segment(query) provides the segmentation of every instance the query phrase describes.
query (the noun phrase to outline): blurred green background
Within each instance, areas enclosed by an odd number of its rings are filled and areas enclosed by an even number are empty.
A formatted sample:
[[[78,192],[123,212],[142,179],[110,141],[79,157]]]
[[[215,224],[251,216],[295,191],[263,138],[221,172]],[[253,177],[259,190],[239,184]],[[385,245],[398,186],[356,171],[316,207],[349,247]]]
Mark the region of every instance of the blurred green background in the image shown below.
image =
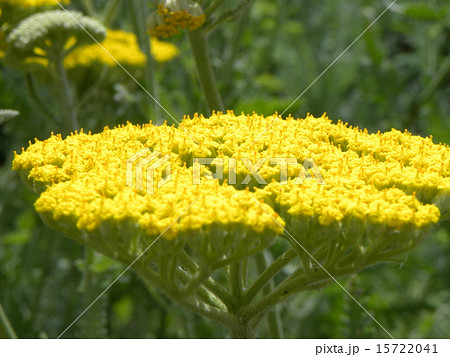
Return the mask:
[[[425,136],[433,135],[435,143],[450,143],[450,3],[443,1],[422,1],[400,0],[303,95],[286,113],[300,118],[309,113],[320,117],[325,111],[334,122],[339,119],[372,131],[385,131],[393,127]],[[51,131],[67,134],[68,129],[50,121],[30,103],[25,72],[11,68],[0,61],[0,109],[16,109],[21,115],[0,125],[0,302],[17,334],[21,338],[56,338],[125,267],[102,256],[95,256],[91,286],[84,286],[83,247],[44,226],[33,207],[36,196],[10,168],[14,150],[19,151],[36,137],[42,140],[48,137]],[[282,111],[389,5],[390,1],[323,0],[283,1],[255,0],[240,17],[219,27],[209,38],[210,49],[219,89],[226,108],[236,112],[270,114]],[[378,321],[396,338],[449,338],[450,324],[450,225],[447,220],[413,252],[402,266],[394,263],[375,266],[354,276],[339,280]],[[228,332],[218,325],[187,312],[144,284],[129,270],[63,337],[159,338],[226,337]],[[388,336],[335,284],[321,290],[296,296],[280,308],[286,338],[384,338]],[[114,68],[84,108],[80,123],[85,129],[95,131],[129,121],[135,123],[172,121],[120,68]],[[180,55],[168,63],[155,63],[151,89],[144,69],[134,69],[131,74],[151,91],[177,120],[196,112],[208,114],[196,77],[194,63],[186,36],[182,34],[166,39],[180,48]],[[113,28],[134,31],[133,9],[136,0],[122,0],[109,24]],[[98,18],[108,5],[106,0],[73,2],[69,7]],[[89,82],[96,74],[83,68],[76,75]],[[156,8],[150,1],[147,6],[148,14]],[[44,99],[49,95],[43,86],[40,93]],[[264,324],[259,333],[266,336]]]

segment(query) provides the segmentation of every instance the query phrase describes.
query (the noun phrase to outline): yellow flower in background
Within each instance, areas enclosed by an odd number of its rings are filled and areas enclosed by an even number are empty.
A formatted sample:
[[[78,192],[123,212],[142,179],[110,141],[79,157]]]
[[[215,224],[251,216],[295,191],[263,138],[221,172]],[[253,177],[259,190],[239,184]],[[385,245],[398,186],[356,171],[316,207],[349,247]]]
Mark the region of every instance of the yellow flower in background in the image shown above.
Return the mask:
[[[140,67],[144,65],[146,61],[146,57],[139,47],[135,34],[119,30],[108,30],[105,40],[100,42],[101,46],[96,43],[81,46],[76,48],[65,57],[64,64],[65,68],[72,69],[81,66],[87,67],[96,63],[105,64],[111,67],[118,66],[117,62],[125,66],[136,67]],[[178,48],[173,44],[152,38],[151,41],[151,52],[157,62],[166,62],[171,60],[179,54]],[[48,60],[45,58],[46,54],[44,50],[36,48],[34,52],[38,57],[29,57],[24,61],[29,64],[38,64],[44,66],[48,66]],[[74,43],[74,38],[68,42],[64,48],[69,49]]]
[[[6,4],[8,5],[21,7],[26,9],[36,7],[57,6],[59,5],[53,0],[0,0],[0,5],[2,4]],[[70,3],[70,0],[59,0],[60,5],[66,5]]]
[[[106,38],[101,43],[102,47],[95,43],[89,45],[85,45],[77,48],[67,55],[64,61],[65,68],[74,68],[78,66],[90,66],[93,62],[102,63],[112,67],[117,66],[116,59],[121,65],[138,67],[145,65],[146,57],[139,47],[136,36],[135,34],[119,30],[110,30],[107,31]]]
[[[174,45],[170,43],[158,40],[157,38],[151,38],[151,53],[157,62],[164,62],[169,61],[176,57],[179,53],[179,49]]]

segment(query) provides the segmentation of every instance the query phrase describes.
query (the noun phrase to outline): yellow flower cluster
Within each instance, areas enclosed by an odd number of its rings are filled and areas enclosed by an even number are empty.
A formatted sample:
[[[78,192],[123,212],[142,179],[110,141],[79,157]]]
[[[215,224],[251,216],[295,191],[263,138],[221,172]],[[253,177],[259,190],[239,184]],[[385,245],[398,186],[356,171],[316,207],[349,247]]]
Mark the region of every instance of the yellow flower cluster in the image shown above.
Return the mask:
[[[37,141],[21,154],[16,156],[13,165],[13,170],[19,170],[41,195],[36,204],[36,209],[51,221],[63,223],[61,229],[72,237],[76,230],[96,231],[101,230],[115,231],[111,227],[116,224],[120,225],[127,221],[136,222],[142,231],[148,236],[155,237],[160,234],[199,196],[199,201],[192,210],[187,211],[163,236],[169,240],[177,235],[195,231],[203,227],[220,226],[231,228],[234,224],[259,233],[271,231],[275,234],[280,232],[280,228],[255,202],[244,199],[249,196],[249,191],[237,191],[231,186],[221,185],[216,181],[209,181],[202,185],[192,185],[192,168],[187,168],[182,158],[188,154],[193,144],[190,138],[174,127],[146,125],[141,127],[128,124],[111,130],[107,129],[101,133],[93,135],[82,133],[72,135],[63,140],[60,135],[55,135],[44,141]],[[171,154],[172,180],[156,191],[155,195],[146,195],[126,185],[125,169],[127,158],[145,147]],[[266,209],[272,212],[271,208],[267,205]]]
[[[21,7],[26,9],[31,8],[37,7],[54,6],[58,6],[58,4],[53,0],[0,0],[0,5],[2,4],[6,4],[8,5]],[[70,0],[59,0],[58,2],[62,5],[66,5],[70,3]]]
[[[156,38],[151,38],[151,53],[157,62],[166,62],[171,60],[178,56],[180,50],[176,46],[168,42],[161,41]]]
[[[350,237],[335,246],[348,249],[357,242],[376,245],[381,256],[388,249],[408,251],[418,242],[421,230],[429,230],[450,207],[450,147],[444,144],[434,144],[431,138],[424,138],[395,130],[374,134],[340,122],[333,124],[327,117],[298,119],[290,117],[282,119],[275,115],[267,117],[255,115],[238,115],[215,113],[209,118],[197,115],[183,118],[182,127],[127,124],[95,134],[79,132],[63,139],[58,135],[36,142],[15,156],[13,167],[41,194],[35,205],[37,210],[49,223],[82,243],[112,247],[111,239],[134,242],[130,237],[141,237],[146,242],[162,234],[169,240],[177,236],[187,240],[200,236],[240,237],[264,239],[282,233],[282,226],[296,232],[309,229],[305,241],[312,239],[312,245],[330,241],[335,234]],[[144,148],[170,155],[171,179],[151,196],[126,185],[126,160]],[[200,186],[193,184],[193,158],[222,158],[223,180],[207,180],[203,175]],[[253,178],[244,184],[249,171],[242,159],[249,159],[254,165],[259,159],[264,161],[258,172],[268,184],[264,186]],[[299,164],[288,166],[286,182],[280,182],[280,167],[269,163],[269,158],[295,158]],[[308,176],[309,172],[300,170],[305,159],[313,159],[325,183],[319,184]],[[236,163],[236,185],[230,181],[229,163],[234,158]],[[161,166],[155,173],[154,182],[163,179],[165,170]],[[202,174],[215,172],[212,166],[203,166]],[[90,234],[97,234],[98,242],[91,243]],[[180,217],[184,210],[198,198],[197,202]],[[397,235],[398,241],[394,248],[391,237]],[[376,240],[383,241],[382,247]]]
[[[119,30],[108,30],[106,37],[101,43],[101,47],[96,43],[79,47],[74,50],[65,58],[64,65],[68,68],[74,68],[78,66],[88,66],[96,62],[106,64],[112,67],[117,66],[116,60],[121,64],[127,66],[134,66],[139,67],[145,64],[146,58],[144,54],[140,49],[135,34]]]
[[[157,9],[155,24],[150,26],[150,35],[154,37],[168,37],[179,33],[181,29],[194,30],[202,26],[205,21],[205,15],[203,14],[197,16],[189,13],[187,10],[173,11],[167,8],[162,5],[158,5],[158,11]]]
[[[119,30],[108,30],[106,38],[100,42],[101,46],[95,43],[78,47],[68,54],[64,61],[64,66],[69,69],[76,68],[80,66],[88,67],[95,63],[105,64],[111,67],[117,66],[117,62],[125,66],[136,67],[140,67],[144,65],[146,61],[146,57],[139,47],[135,34]],[[179,52],[178,48],[173,44],[152,38],[150,43],[151,45],[151,52],[157,62],[166,62],[171,60],[177,56]],[[34,52],[40,57],[30,57],[26,59],[26,63],[30,65],[37,64],[43,66],[48,66],[48,61],[44,50],[36,48]],[[74,38],[66,44],[66,50],[74,44],[75,40]]]

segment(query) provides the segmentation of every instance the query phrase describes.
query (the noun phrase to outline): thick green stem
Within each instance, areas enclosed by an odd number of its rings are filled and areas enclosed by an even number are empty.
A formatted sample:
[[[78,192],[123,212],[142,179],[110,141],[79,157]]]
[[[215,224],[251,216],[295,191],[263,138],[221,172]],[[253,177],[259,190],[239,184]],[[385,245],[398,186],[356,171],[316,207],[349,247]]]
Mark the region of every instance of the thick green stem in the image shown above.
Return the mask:
[[[1,304],[0,305],[0,338],[18,338]]]
[[[241,299],[243,292],[243,265],[241,261],[239,261],[230,265],[229,270],[229,276],[228,278],[231,291],[232,295],[239,301]]]
[[[231,333],[231,337],[234,339],[251,339],[255,337],[255,330],[251,324],[249,323],[241,323],[230,328]]]
[[[267,319],[269,329],[269,333],[271,338],[278,338],[276,339],[284,338],[284,334],[281,322],[281,318],[280,316],[278,307],[274,306],[272,311],[268,312]],[[266,271],[267,267],[267,260],[265,255],[263,251],[255,257],[257,268],[260,274]],[[273,279],[272,279],[264,286],[263,291],[265,295],[269,295],[275,287]]]
[[[200,29],[192,31],[187,31],[187,33],[197,69],[197,76],[201,86],[209,111],[222,111],[224,110],[221,98],[216,85],[216,82],[212,64],[210,59],[206,37],[206,33]]]
[[[91,266],[93,262],[95,253],[93,248],[85,246],[84,249],[84,257],[83,278],[82,284],[83,288],[83,292],[87,299],[86,298],[87,301],[90,297],[90,290],[92,286],[92,279]]]

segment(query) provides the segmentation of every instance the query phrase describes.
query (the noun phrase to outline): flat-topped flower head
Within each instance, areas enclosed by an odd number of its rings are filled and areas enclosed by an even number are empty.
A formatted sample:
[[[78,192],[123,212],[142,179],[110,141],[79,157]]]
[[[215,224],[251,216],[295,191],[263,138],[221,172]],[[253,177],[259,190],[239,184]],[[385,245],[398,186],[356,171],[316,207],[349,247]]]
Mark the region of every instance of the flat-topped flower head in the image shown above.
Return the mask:
[[[63,10],[54,10],[48,11],[40,12],[30,16],[23,20],[12,30],[7,39],[10,55],[23,60],[24,58],[36,56],[43,57],[44,52],[48,56],[61,56],[61,53],[64,49],[68,51],[75,46],[85,43],[91,43],[92,39],[86,32],[86,31],[98,41],[103,40],[106,35],[106,30],[102,24],[94,19],[83,15],[82,13],[74,11],[67,12]]]
[[[255,202],[251,200],[249,191],[239,191],[215,181],[209,181],[202,185],[192,185],[192,165],[182,160],[193,140],[183,131],[166,125],[156,126],[150,124],[142,126],[128,124],[111,130],[107,128],[100,134],[76,133],[64,139],[58,135],[53,135],[47,140],[37,141],[21,154],[16,156],[12,166],[41,194],[35,205],[37,210],[48,223],[81,243],[91,245],[109,256],[115,257],[117,250],[131,258],[139,253],[153,240],[163,233],[162,240],[180,240],[191,246],[191,249],[202,251],[205,247],[211,246],[202,255],[203,259],[219,259],[225,254],[247,255],[262,249],[281,232],[280,226]],[[152,196],[126,185],[127,159],[144,148],[170,155],[171,179]],[[156,171],[154,179],[157,183],[164,176],[164,170]],[[194,200],[198,200],[192,208],[179,217]],[[276,215],[268,205],[264,205],[265,209]]]
[[[264,248],[286,229],[325,266],[337,274],[355,271],[377,262],[397,259],[412,249],[440,219],[446,218],[450,205],[450,148],[444,144],[434,144],[432,139],[394,131],[372,134],[340,122],[333,124],[327,117],[298,119],[273,116],[237,115],[230,113],[214,113],[209,119],[199,115],[184,118],[180,127],[129,124],[95,134],[75,133],[64,139],[58,134],[32,144],[14,159],[13,166],[40,195],[34,206],[47,223],[83,244],[90,245],[108,255],[128,262],[159,236],[164,234],[152,251],[156,255],[165,253],[169,247],[189,246],[209,267],[224,259],[248,256]],[[158,186],[151,195],[127,183],[127,169],[131,158],[143,150],[155,154],[154,158],[167,157],[165,164],[154,169],[152,181],[145,184]],[[199,159],[216,159],[215,164],[201,165],[200,185],[193,182]],[[313,266],[296,243],[288,238],[301,257],[306,271]],[[134,172],[133,183],[137,183],[139,170],[143,170],[138,160],[131,162]],[[301,166],[309,160],[315,164],[315,168]],[[205,177],[220,173],[222,177],[212,180]],[[280,176],[285,161],[285,177]],[[313,180],[318,173],[323,181]]]

